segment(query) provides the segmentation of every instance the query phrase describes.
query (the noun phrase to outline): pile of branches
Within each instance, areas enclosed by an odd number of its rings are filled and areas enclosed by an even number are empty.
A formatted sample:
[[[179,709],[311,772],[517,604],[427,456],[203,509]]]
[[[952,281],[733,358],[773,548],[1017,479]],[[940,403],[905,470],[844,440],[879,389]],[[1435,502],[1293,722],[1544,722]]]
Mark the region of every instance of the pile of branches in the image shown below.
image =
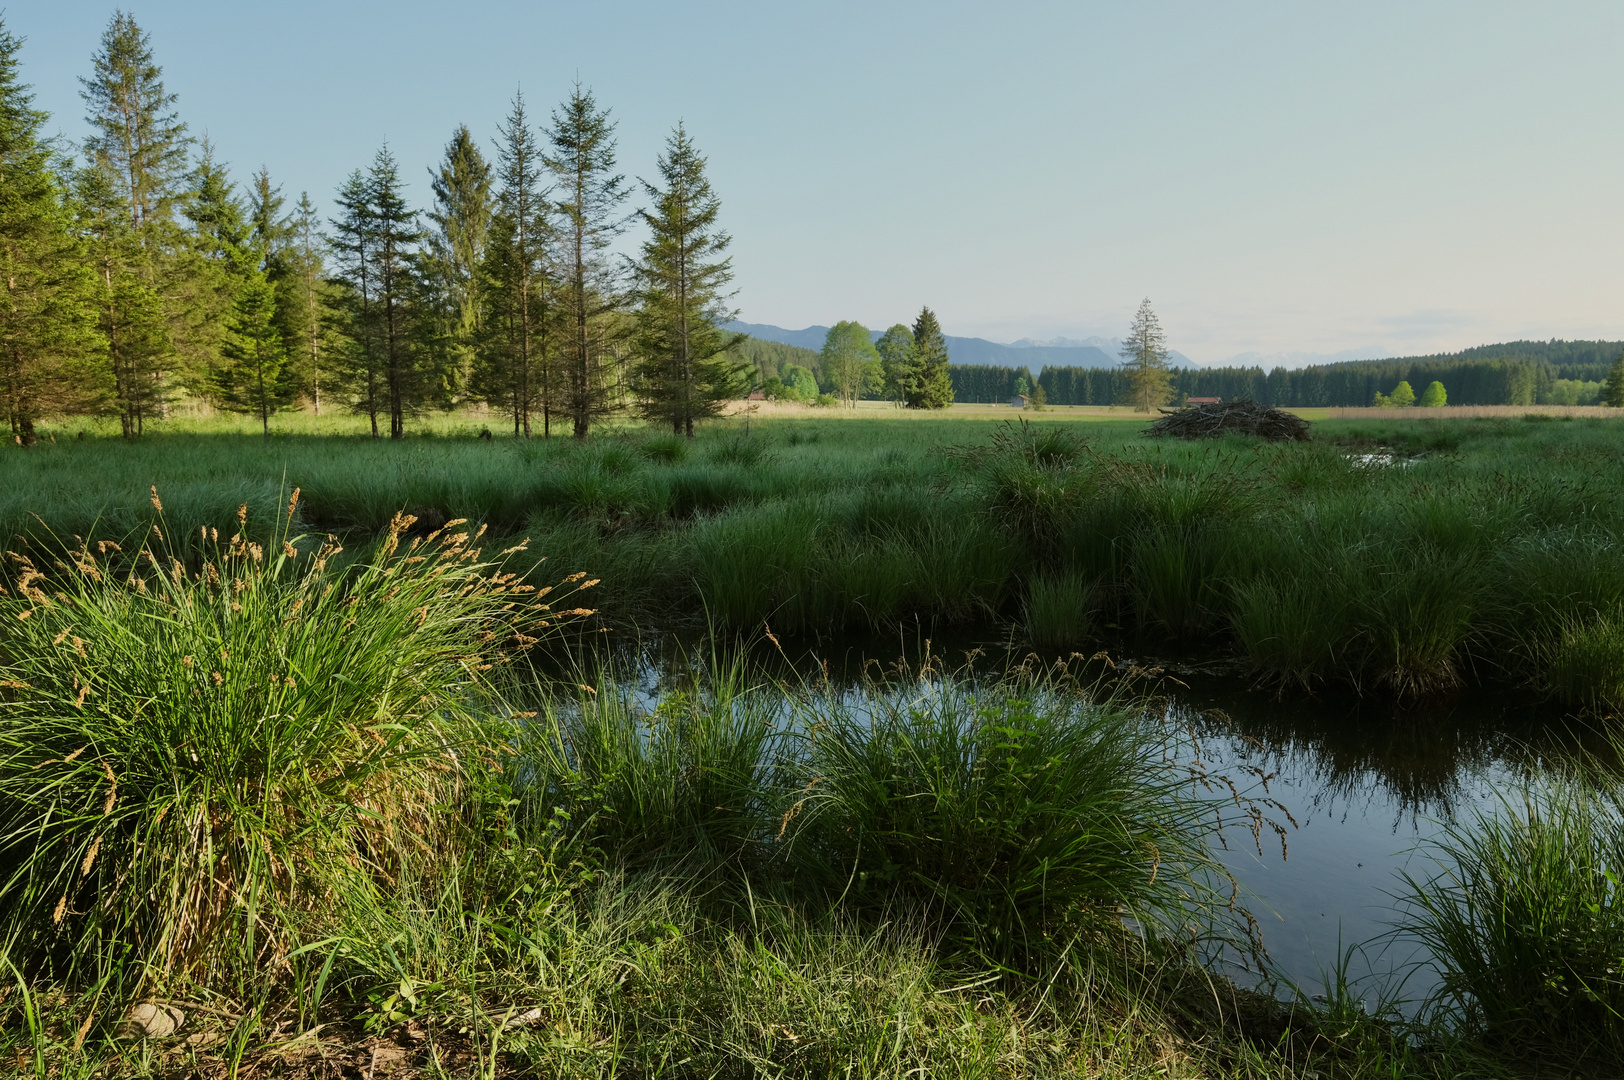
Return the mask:
[[[1274,408],[1263,406],[1250,399],[1198,404],[1170,410],[1160,410],[1164,415],[1143,432],[1149,437],[1176,437],[1190,440],[1218,436],[1230,432],[1238,432],[1257,436],[1270,441],[1305,441],[1309,439],[1309,423],[1296,415]]]

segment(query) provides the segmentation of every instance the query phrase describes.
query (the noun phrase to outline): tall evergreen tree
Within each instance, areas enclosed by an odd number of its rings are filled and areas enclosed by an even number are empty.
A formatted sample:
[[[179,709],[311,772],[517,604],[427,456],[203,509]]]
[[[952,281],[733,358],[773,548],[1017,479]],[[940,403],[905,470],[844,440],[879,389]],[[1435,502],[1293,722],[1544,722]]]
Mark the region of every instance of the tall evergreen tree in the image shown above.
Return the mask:
[[[953,401],[953,389],[948,370],[949,358],[945,339],[935,315],[928,307],[923,307],[911,331],[914,342],[906,385],[906,403],[909,408],[944,408]]]
[[[647,420],[670,425],[674,433],[693,437],[695,420],[719,414],[726,402],[748,391],[749,368],[727,352],[740,336],[723,331],[718,325],[734,317],[723,291],[732,278],[731,260],[723,255],[732,239],[715,225],[721,207],[705,172],[706,163],[679,122],[657,162],[665,187],[643,183],[654,209],[638,211],[652,234],[642,246],[642,258],[634,268],[640,304],[635,321],[642,395],[639,411]]]
[[[1624,351],[1621,351],[1620,356],[1613,361],[1601,395],[1601,401],[1606,405],[1617,408],[1624,407]]]
[[[432,302],[438,321],[437,336],[446,341],[458,391],[465,386],[471,373],[473,346],[478,326],[477,274],[488,239],[492,214],[492,172],[467,127],[462,124],[454,133],[438,171],[430,170],[434,207],[426,214],[435,227],[425,238],[425,277],[431,286]]]
[[[152,242],[151,227],[169,221],[187,169],[190,139],[174,108],[177,97],[166,90],[148,38],[131,15],[118,10],[103,35],[100,51],[93,58],[93,77],[81,80],[83,99],[89,108],[87,120],[96,133],[83,144],[89,158],[104,160],[112,187],[127,209],[129,227],[145,246]]]
[[[32,108],[32,95],[18,77],[20,40],[8,32],[0,18],[0,393],[13,438],[26,446],[36,441],[35,424],[45,413],[77,413],[98,411],[110,396],[105,369],[98,365],[101,341],[94,328],[91,295],[94,282],[72,219],[67,194],[58,176],[50,142],[41,134],[48,115]]]
[[[249,210],[237,192],[225,165],[216,160],[212,144],[205,138],[179,205],[190,226],[185,244],[168,250],[158,287],[165,300],[174,345],[183,367],[181,377],[194,391],[207,395],[213,392],[225,361],[222,352],[240,289],[259,268],[263,257],[261,248],[252,242]]]
[[[1132,403],[1136,411],[1147,412],[1167,403],[1172,398],[1172,382],[1167,363],[1168,355],[1164,333],[1147,297],[1138,309],[1129,333],[1122,346],[1122,366],[1128,378]]]
[[[906,402],[913,360],[914,334],[908,325],[899,323],[892,326],[874,343],[881,362],[885,396],[900,405]]]
[[[289,355],[293,381],[311,399],[315,415],[321,415],[323,370],[327,340],[325,314],[328,308],[330,290],[325,279],[323,252],[324,238],[320,232],[317,212],[307,193],[302,193],[290,224],[290,240],[283,253],[284,273],[279,299],[280,326]]]
[[[125,439],[141,437],[148,421],[160,415],[169,393],[162,374],[173,356],[169,327],[160,297],[146,279],[147,258],[129,218],[116,175],[111,174],[104,159],[98,159],[81,169],[76,178],[76,202],[81,218],[79,228],[87,246],[95,279],[94,294],[98,332],[105,343],[106,372]]]
[[[574,438],[586,439],[593,419],[613,407],[618,374],[615,342],[625,301],[620,277],[607,249],[626,224],[617,211],[629,193],[624,176],[616,172],[614,125],[607,110],[599,109],[591,93],[577,84],[571,96],[554,112],[547,137],[554,151],[543,160],[556,179],[559,196],[554,206],[559,219],[559,289],[566,322],[561,403],[571,417]]]
[[[512,418],[515,436],[530,437],[534,411],[541,410],[543,435],[549,437],[555,376],[550,337],[555,287],[548,272],[548,249],[553,236],[546,197],[541,185],[545,162],[530,126],[521,93],[516,93],[510,113],[501,129],[498,172],[501,186],[480,279],[482,322],[479,339],[477,385],[482,396],[491,406],[505,409]]]
[[[286,353],[276,322],[276,301],[274,288],[263,270],[255,270],[238,293],[222,347],[223,365],[217,374],[216,390],[222,405],[229,410],[259,416],[263,433],[269,436],[268,417],[287,407],[293,398],[292,388],[284,376]]]
[[[405,436],[405,418],[420,408],[427,394],[418,352],[413,299],[421,294],[414,276],[415,245],[422,239],[416,224],[416,213],[407,206],[396,160],[386,145],[377,154],[367,176],[366,191],[372,214],[374,263],[376,270],[378,329],[392,440]]]
[[[386,378],[379,332],[376,257],[378,227],[366,177],[357,169],[342,184],[336,197],[341,215],[330,222],[336,232],[330,242],[336,265],[334,283],[339,291],[333,302],[345,341],[338,363],[353,399],[355,410],[369,416],[372,438],[379,438],[379,416],[387,407]]]
[[[224,310],[208,280],[207,268],[174,218],[175,206],[185,193],[191,140],[174,107],[177,97],[166,89],[148,37],[128,13],[116,11],[93,58],[91,77],[80,80],[92,134],[83,145],[91,172],[84,174],[96,194],[89,213],[97,220],[91,229],[104,296],[98,305],[105,325],[111,318],[122,338],[111,353],[126,436],[140,435],[147,421],[161,417],[169,394],[174,363],[206,364],[218,343],[218,321]],[[121,278],[127,272],[140,277],[140,287]],[[122,226],[108,216],[116,211],[123,215]],[[154,314],[163,326],[148,325]]]

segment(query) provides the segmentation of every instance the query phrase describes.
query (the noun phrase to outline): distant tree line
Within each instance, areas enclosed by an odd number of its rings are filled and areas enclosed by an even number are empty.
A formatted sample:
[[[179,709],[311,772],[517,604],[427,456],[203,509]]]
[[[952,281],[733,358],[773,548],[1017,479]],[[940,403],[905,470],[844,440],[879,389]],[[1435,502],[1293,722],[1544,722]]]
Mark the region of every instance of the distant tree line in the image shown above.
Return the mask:
[[[1478,359],[1455,357],[1350,362],[1293,369],[1231,368],[1173,368],[1170,372],[1174,400],[1184,397],[1251,398],[1268,405],[1294,407],[1351,407],[1372,405],[1378,393],[1389,394],[1399,382],[1425,387],[1436,381],[1447,387],[1448,402],[1455,405],[1594,404],[1619,352],[1620,345],[1594,343],[1614,355],[1603,361],[1569,359],[1557,364],[1539,358],[1505,357]],[[1132,393],[1130,375],[1124,368],[1045,367],[1038,376],[1050,404],[1079,405],[1129,404]],[[1011,385],[1019,370],[1008,370]]]
[[[426,410],[482,402],[511,420],[514,435],[550,434],[556,422],[580,438],[606,414],[628,410],[682,434],[748,390],[752,375],[736,335],[723,331],[732,270],[703,156],[679,123],[658,158],[658,182],[641,184],[648,206],[634,213],[649,235],[634,260],[615,256],[609,247],[626,226],[631,185],[617,169],[615,123],[579,83],[544,124],[534,124],[517,94],[488,161],[467,126],[456,129],[431,177],[433,204],[422,211],[408,204],[399,164],[386,145],[341,185],[326,222],[307,193],[292,207],[264,168],[239,189],[207,140],[195,140],[181,120],[145,32],[122,11],[110,21],[82,87],[92,136],[74,148],[44,135],[47,118],[19,77],[21,42],[0,24],[0,348],[0,396],[16,441],[31,443],[44,416],[117,415],[127,436],[138,437],[182,396],[257,417],[267,432],[271,416],[298,403],[365,414],[375,436],[403,437],[408,420]]]

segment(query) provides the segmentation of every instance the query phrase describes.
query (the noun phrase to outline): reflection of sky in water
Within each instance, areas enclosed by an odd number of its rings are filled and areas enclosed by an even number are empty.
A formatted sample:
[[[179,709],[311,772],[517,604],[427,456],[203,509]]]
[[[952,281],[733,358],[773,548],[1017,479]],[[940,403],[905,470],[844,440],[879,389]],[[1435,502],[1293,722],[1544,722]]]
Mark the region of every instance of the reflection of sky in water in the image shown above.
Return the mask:
[[[1279,700],[1236,679],[1175,668],[1188,688],[1163,684],[1173,700],[1164,720],[1194,736],[1202,762],[1254,797],[1265,794],[1257,775],[1267,776],[1267,794],[1288,809],[1295,828],[1277,810],[1269,815],[1287,827],[1288,858],[1282,861],[1280,839],[1265,827],[1259,844],[1243,825],[1225,831],[1228,848],[1215,853],[1242,886],[1242,901],[1257,918],[1269,956],[1280,971],[1307,993],[1318,994],[1344,951],[1357,944],[1347,975],[1373,1004],[1383,984],[1411,1010],[1437,986],[1437,974],[1412,942],[1392,935],[1404,871],[1422,881],[1438,872],[1424,843],[1449,816],[1497,806],[1495,792],[1517,785],[1551,757],[1569,758],[1578,746],[1559,720],[1507,704],[1504,695],[1465,695],[1442,705],[1400,711],[1380,702]],[[634,673],[624,687],[646,709],[663,694],[701,679],[713,656],[682,658],[668,651],[646,651],[621,669]],[[867,656],[897,657],[899,642],[846,640],[822,653],[842,655],[841,664],[794,664],[800,675],[852,688]],[[861,709],[861,696],[853,690],[842,695],[850,706]],[[884,672],[868,661],[871,676]]]

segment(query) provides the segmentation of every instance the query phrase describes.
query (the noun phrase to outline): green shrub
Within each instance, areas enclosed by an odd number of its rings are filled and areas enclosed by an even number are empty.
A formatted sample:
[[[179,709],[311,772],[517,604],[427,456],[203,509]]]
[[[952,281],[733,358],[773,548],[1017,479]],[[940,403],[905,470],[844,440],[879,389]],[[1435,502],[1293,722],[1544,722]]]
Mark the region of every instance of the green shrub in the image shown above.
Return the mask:
[[[576,852],[594,851],[601,863],[623,869],[747,875],[760,865],[773,797],[768,790],[777,739],[775,694],[749,691],[738,668],[715,671],[705,687],[667,692],[651,710],[640,705],[629,690],[605,680],[575,703],[546,702],[544,717],[528,726],[521,753],[536,786],[524,796],[546,812],[565,807],[569,813],[557,822]]]
[[[1238,582],[1230,590],[1229,620],[1237,640],[1254,669],[1281,683],[1292,683],[1308,690],[1324,679],[1343,673],[1338,663],[1354,632],[1348,620],[1348,606],[1335,577],[1300,575],[1287,572],[1276,577],[1262,576]]]
[[[1462,683],[1460,666],[1466,646],[1480,635],[1475,619],[1482,588],[1481,562],[1469,556],[1451,555],[1427,545],[1414,549],[1405,547],[1379,552],[1362,562],[1359,579],[1350,579],[1348,590],[1355,598],[1355,623],[1364,639],[1364,668],[1381,684],[1404,696],[1454,689]]]

